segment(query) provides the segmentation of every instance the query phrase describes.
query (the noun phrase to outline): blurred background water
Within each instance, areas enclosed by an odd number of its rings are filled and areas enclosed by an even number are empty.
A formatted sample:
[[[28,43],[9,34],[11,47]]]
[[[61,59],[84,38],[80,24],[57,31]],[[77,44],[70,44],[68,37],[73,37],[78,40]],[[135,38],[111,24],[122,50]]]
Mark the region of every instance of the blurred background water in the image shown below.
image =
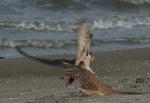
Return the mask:
[[[78,30],[78,22],[85,18],[92,22],[92,30],[94,37],[92,44],[92,51],[103,51],[124,49],[135,48],[139,48],[150,47],[150,0],[0,0],[0,57],[11,58],[17,58],[22,56],[13,48],[13,45],[17,45],[23,47],[26,52],[32,55],[40,56],[49,55],[58,55],[74,53],[77,51],[77,44],[76,42]]]

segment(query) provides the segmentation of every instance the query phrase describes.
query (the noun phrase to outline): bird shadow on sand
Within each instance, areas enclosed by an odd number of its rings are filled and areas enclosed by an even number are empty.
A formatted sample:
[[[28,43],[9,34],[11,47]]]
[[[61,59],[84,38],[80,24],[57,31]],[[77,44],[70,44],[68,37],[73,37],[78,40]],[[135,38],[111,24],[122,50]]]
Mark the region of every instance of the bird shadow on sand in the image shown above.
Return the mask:
[[[66,67],[64,63],[71,64],[69,65],[74,65],[75,63],[75,59],[70,60],[64,59],[54,59],[52,60],[40,57],[33,56],[23,51],[21,47],[17,46],[15,46],[15,50],[20,54],[30,59],[40,62],[40,63],[52,66],[63,67],[65,68]]]

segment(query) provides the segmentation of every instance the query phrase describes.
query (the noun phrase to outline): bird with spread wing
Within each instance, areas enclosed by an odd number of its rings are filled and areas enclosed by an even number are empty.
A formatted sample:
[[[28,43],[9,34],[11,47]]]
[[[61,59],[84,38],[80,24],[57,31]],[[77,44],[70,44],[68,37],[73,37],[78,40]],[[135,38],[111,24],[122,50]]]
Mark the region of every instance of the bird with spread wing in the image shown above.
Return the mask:
[[[90,66],[94,59],[94,56],[92,52],[90,52],[90,47],[92,40],[92,36],[93,36],[90,30],[91,28],[91,24],[88,22],[81,22],[80,27],[78,39],[78,51],[77,56],[75,62],[75,66],[72,67],[68,69],[66,65],[67,70],[66,68],[67,71],[64,77],[66,87],[73,83],[74,80],[78,80],[81,86],[81,88],[79,89],[82,94],[87,96],[97,94],[101,95],[105,95],[118,94],[119,92],[112,89],[112,87],[106,84],[104,84],[100,81],[97,79],[96,75],[93,70],[92,70]]]

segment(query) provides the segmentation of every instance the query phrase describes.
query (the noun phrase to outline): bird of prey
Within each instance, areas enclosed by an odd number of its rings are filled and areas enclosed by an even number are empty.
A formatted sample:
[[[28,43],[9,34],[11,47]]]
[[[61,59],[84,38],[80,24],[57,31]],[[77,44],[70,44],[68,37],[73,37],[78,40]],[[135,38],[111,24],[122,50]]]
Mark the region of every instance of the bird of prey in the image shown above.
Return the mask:
[[[88,22],[81,22],[80,24],[80,28],[78,36],[78,50],[77,57],[75,61],[75,65],[77,65],[67,69],[66,73],[64,77],[66,87],[67,87],[71,84],[72,84],[74,80],[78,80],[81,86],[80,91],[82,94],[88,96],[96,94],[102,95],[106,95],[117,94],[119,93],[119,91],[113,90],[111,87],[111,86],[105,84],[98,80],[95,73],[94,72],[91,68],[90,66],[94,59],[94,56],[92,52],[90,52],[90,47],[92,40],[92,36],[93,36],[90,30],[91,28],[91,24]]]

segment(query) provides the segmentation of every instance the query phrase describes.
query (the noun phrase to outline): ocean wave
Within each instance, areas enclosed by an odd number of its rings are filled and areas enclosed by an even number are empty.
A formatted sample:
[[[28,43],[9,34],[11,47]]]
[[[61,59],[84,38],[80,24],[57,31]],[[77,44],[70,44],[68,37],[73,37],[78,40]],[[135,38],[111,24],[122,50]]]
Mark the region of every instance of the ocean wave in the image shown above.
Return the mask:
[[[125,44],[129,45],[136,44],[149,44],[150,42],[150,38],[142,37],[124,37],[120,38],[116,38],[106,39],[94,40],[93,45],[104,44],[115,44],[113,43],[118,44]]]
[[[76,29],[77,26],[74,25],[64,21],[54,21],[50,22],[40,21],[42,22],[36,21],[0,21],[0,27],[8,28],[7,27],[13,28],[24,29],[28,30],[43,31],[59,31],[57,32],[62,31],[67,31],[71,32]]]
[[[150,26],[150,17],[135,17],[129,18],[119,17],[117,16],[115,17],[100,19],[96,21],[94,21],[93,25],[93,29],[112,29],[121,27],[126,28],[131,28],[137,26]]]
[[[148,5],[146,4],[150,5],[150,0],[117,0],[124,3],[126,3],[136,5]]]
[[[44,48],[56,48],[65,47],[70,45],[74,45],[77,43],[73,40],[20,40],[12,41],[5,39],[0,39],[0,48],[13,48],[15,46],[25,47],[29,47]]]
[[[72,46],[77,46],[77,41],[75,40],[20,40],[12,41],[4,39],[0,39],[0,48],[13,48],[14,46],[27,47],[43,48],[62,48]],[[131,38],[126,37],[122,38],[118,38],[104,39],[94,39],[92,43],[93,46],[100,45],[104,45],[116,43],[114,44],[129,44],[127,45],[132,44],[149,44],[150,42],[150,38],[142,37],[135,37]]]
[[[73,32],[77,31],[79,26],[78,23],[80,20],[69,21],[65,20],[67,21],[19,21],[21,22],[13,21],[0,21],[0,27],[3,28],[13,28],[29,30],[42,31],[46,31],[63,32]],[[97,29],[101,30],[102,29],[107,29],[124,28],[131,28],[137,26],[150,26],[150,17],[133,17],[129,18],[116,16],[114,17],[102,18],[95,20],[93,20],[92,27],[93,30]]]

